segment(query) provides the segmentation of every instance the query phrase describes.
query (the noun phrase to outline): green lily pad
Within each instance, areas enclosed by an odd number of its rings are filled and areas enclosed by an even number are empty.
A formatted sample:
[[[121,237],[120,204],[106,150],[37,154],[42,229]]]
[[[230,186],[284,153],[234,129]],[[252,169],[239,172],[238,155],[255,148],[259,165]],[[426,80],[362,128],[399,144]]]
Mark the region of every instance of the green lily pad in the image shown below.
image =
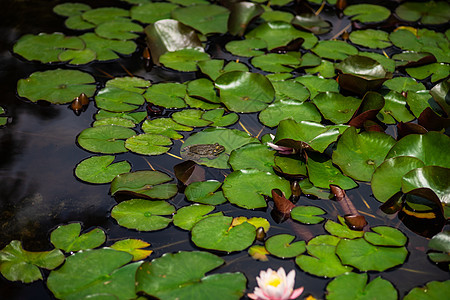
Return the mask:
[[[122,88],[112,87],[106,87],[98,92],[98,93],[95,97],[95,101],[98,108],[104,109],[113,112],[124,112],[131,111],[137,109],[141,105],[145,103],[145,99],[141,94],[134,92],[121,89]]]
[[[400,247],[405,245],[407,241],[407,237],[399,230],[395,228],[386,226],[377,226],[370,229],[375,232],[364,232],[364,239],[373,245],[378,246],[387,246]]]
[[[350,126],[342,135],[337,143],[337,147],[332,156],[333,163],[339,166],[343,173],[351,177],[356,180],[366,181],[370,181],[374,171],[383,161],[389,151],[395,143],[395,141],[391,136],[384,133],[372,131],[370,132],[363,132],[359,134],[356,132],[356,128]]]
[[[437,262],[449,262],[450,260],[450,231],[445,231],[438,233],[430,239],[430,240],[427,247],[431,249],[437,252],[428,252],[428,256],[432,261]]]
[[[243,36],[249,24],[253,20],[259,16],[264,12],[264,8],[260,5],[255,3],[247,2],[236,2],[229,7],[231,11],[228,20],[228,32],[232,35]]]
[[[335,222],[331,220],[329,220],[325,223],[324,227],[326,231],[335,236],[342,238],[349,239],[353,239],[362,237],[365,233],[362,231],[351,230],[345,223],[345,221],[342,217],[338,217],[340,223]]]
[[[449,21],[450,10],[450,6],[447,2],[441,1],[428,1],[430,2],[421,3],[407,2],[403,3],[396,8],[395,12],[401,19],[412,22],[419,21],[423,24],[441,24],[445,23]]]
[[[394,124],[398,122],[407,122],[412,121],[415,117],[409,111],[406,106],[406,98],[399,93],[391,90],[388,94],[384,95],[385,104],[384,106],[377,115],[377,118],[386,124]]]
[[[301,102],[293,100],[277,100],[271,104],[263,110],[261,112],[259,115],[260,122],[269,127],[276,127],[282,120],[291,119],[299,121],[305,121],[320,122],[322,118],[319,111],[317,109],[312,103],[308,102]]]
[[[406,300],[410,300],[423,299],[429,300],[436,299],[443,299],[447,296],[450,291],[450,280],[441,282],[437,281],[432,281],[428,282],[425,286],[421,287],[415,287],[402,299]]]
[[[422,80],[426,78],[431,75],[431,82],[435,82],[445,78],[449,76],[450,74],[450,67],[448,64],[438,63],[434,63],[432,64],[427,65],[411,68],[407,68],[405,69],[408,74],[413,77],[417,79]]]
[[[215,216],[222,216],[223,214],[222,212],[218,212],[213,214],[208,214],[216,208],[210,205],[194,204],[192,205],[183,207],[177,211],[173,218],[174,225],[182,229],[190,231],[195,224],[201,220],[208,217]]]
[[[187,92],[189,96],[197,98],[208,101],[209,102],[216,103],[220,103],[220,100],[214,88],[214,84],[212,81],[205,78],[199,78],[188,82],[187,87]],[[222,64],[223,66],[223,62],[222,60]],[[214,60],[217,61],[219,60]]]
[[[230,13],[229,10],[222,6],[211,4],[200,4],[184,7],[180,7],[172,10],[171,14],[173,18],[197,30],[205,35],[212,33],[227,33],[227,24],[228,18]]]
[[[253,66],[267,72],[289,72],[299,66],[300,62],[300,53],[295,52],[291,53],[282,54],[274,53],[268,53],[264,55],[256,56],[251,59],[251,62]]]
[[[306,245],[305,241],[299,241],[292,243],[295,238],[295,236],[287,234],[278,234],[267,239],[265,243],[265,247],[269,253],[277,257],[284,258],[290,258],[295,257],[301,254],[306,251]]]
[[[183,108],[187,106],[183,99],[186,93],[186,87],[184,84],[176,83],[160,83],[152,85],[148,88],[144,95],[145,99],[150,103],[168,108]]]
[[[289,178],[303,178],[307,176],[307,171],[305,162],[301,158],[297,157],[283,156],[275,156],[275,164],[274,169],[278,172]]]
[[[307,87],[310,93],[310,99],[314,99],[317,94],[321,92],[339,92],[339,84],[335,81],[337,80],[322,78],[324,77],[309,75],[303,75],[305,76],[300,76],[294,79],[304,85],[306,87]]]
[[[450,88],[450,82],[448,79],[447,81],[443,81],[437,84],[429,91],[433,98],[435,100],[445,113],[449,114],[450,112],[450,100],[446,97],[449,92]]]
[[[363,46],[374,49],[383,49],[392,45],[389,39],[389,35],[387,32],[380,30],[369,29],[363,30],[352,31],[349,36],[350,41],[355,44]]]
[[[411,92],[416,92],[424,90],[426,90],[425,86],[421,83],[417,82],[415,79],[408,77],[396,77],[386,81],[383,83],[383,87],[386,87],[391,90],[395,91],[399,93],[413,91]]]
[[[343,41],[337,40],[321,40],[314,48],[310,49],[316,54],[322,58],[326,58],[334,60],[343,60],[350,55],[357,55],[358,51],[355,47]]]
[[[134,32],[142,32],[143,28],[138,24],[126,19],[118,19],[120,20],[115,20],[104,22],[98,25],[95,30],[95,33],[101,37],[109,39],[126,40],[136,39],[139,35]]]
[[[192,97],[188,95],[185,95],[184,101],[189,107],[194,108],[205,110],[211,110],[222,107],[221,104],[208,102],[195,97]]]
[[[263,23],[246,34],[246,39],[251,38],[255,38],[264,40],[267,44],[267,48],[271,50],[275,48],[287,45],[290,42],[296,39],[300,38],[304,39],[302,46],[305,49],[310,49],[317,43],[318,39],[311,33],[309,33],[295,29],[295,28],[292,24],[281,21],[272,21]]]
[[[167,227],[172,221],[171,215],[175,212],[175,207],[164,201],[153,201],[142,199],[132,199],[130,200],[124,201],[113,207],[111,215],[117,222],[120,226],[141,231],[153,231],[162,229]],[[169,217],[163,217],[165,216],[171,216]]]
[[[96,121],[101,120],[107,118],[117,118],[126,119],[131,121],[135,124],[137,124],[141,122],[147,117],[147,113],[145,112],[111,112],[104,110],[99,110],[94,117]]]
[[[129,264],[133,256],[128,253],[107,248],[102,248],[104,249],[80,251],[68,257],[65,263],[60,269],[51,272],[47,280],[47,286],[56,298],[61,299],[79,299],[97,297],[100,295],[122,299],[131,299],[136,297],[134,289],[135,284],[134,275],[141,262]]]
[[[119,192],[127,192],[154,199],[168,199],[174,196],[177,192],[176,184],[172,184],[166,183],[173,180],[170,176],[158,171],[138,171],[117,175],[111,184],[111,195],[114,195]]]
[[[202,127],[210,125],[213,122],[203,119],[202,117],[204,113],[204,111],[195,109],[186,109],[181,111],[173,113],[172,115],[172,119],[176,122],[183,125],[187,126],[198,127]]]
[[[43,63],[58,62],[59,60],[58,56],[62,52],[69,49],[74,50],[83,50],[85,47],[83,40],[78,37],[67,37],[60,33],[47,34],[43,33],[35,35],[28,34],[21,37],[16,43],[13,48],[14,53],[18,54],[28,60],[36,60]]]
[[[160,258],[155,259],[151,262],[143,264],[136,274],[136,280],[138,283],[136,287],[136,292],[143,292],[154,297],[161,299],[188,299],[192,297],[198,300],[208,300],[213,294],[215,299],[226,300],[238,300],[243,294],[246,288],[246,277],[241,273],[229,273],[213,274],[205,276],[206,273],[218,267],[224,263],[223,259],[210,253],[196,251],[194,252],[180,252],[173,254],[169,253],[165,254]]]
[[[223,183],[213,180],[209,180],[207,181],[203,181],[190,183],[186,188],[184,193],[188,200],[194,202],[211,205],[218,205],[226,202],[228,200],[224,196],[222,191],[217,191]]]
[[[317,236],[309,241],[306,247],[308,255],[301,255],[296,257],[295,261],[298,266],[304,271],[311,274],[322,277],[335,277],[352,271],[352,267],[343,265],[335,253],[336,245],[339,240],[338,238],[328,238],[324,239],[323,236]]]
[[[388,281],[379,277],[377,277],[368,283],[368,275],[365,273],[361,274],[353,273],[349,273],[341,275],[330,282],[327,286],[327,298],[325,299],[332,300],[357,299],[375,299],[379,297],[383,297],[383,299],[390,300],[398,299],[397,291],[393,285]]]
[[[132,152],[144,155],[159,155],[167,152],[170,148],[164,146],[173,145],[171,139],[166,136],[162,135],[149,133],[144,133],[146,134],[141,134],[133,136],[129,138],[125,141],[125,147]]]
[[[89,158],[82,161],[76,166],[75,173],[76,177],[86,182],[95,183],[99,184],[111,182],[117,175],[124,173],[128,173],[131,169],[131,165],[127,161],[123,161],[112,164],[115,158],[115,156],[104,155],[106,156],[94,156]]]
[[[336,247],[336,252],[343,264],[355,267],[362,271],[377,271],[381,272],[401,264],[404,262],[408,254],[406,247],[386,247],[373,245],[362,238],[352,239],[353,240],[346,239],[342,239]]]
[[[178,7],[178,5],[171,3],[159,2],[151,3],[146,3],[141,5],[133,6],[130,11],[131,17],[134,20],[141,21],[139,22],[150,24],[163,19],[170,19],[172,10]]]
[[[72,65],[77,65],[86,64],[90,62],[95,60],[97,58],[97,54],[91,49],[85,48],[87,49],[79,50],[66,50],[62,52],[58,55],[58,59],[61,61],[67,62]]]
[[[260,17],[262,19],[265,21],[282,21],[288,23],[290,23],[294,17],[294,15],[290,13],[285,11],[267,9],[267,7]]]
[[[305,30],[309,31],[317,35],[324,34],[330,31],[332,27],[330,23],[324,20],[318,15],[311,13],[301,13],[303,14],[296,15],[292,22],[293,26],[298,26]]]
[[[340,187],[345,190],[353,188],[358,185],[350,178],[342,174],[337,168],[332,165],[331,159],[324,156],[318,153],[308,153],[307,167],[309,176],[309,180],[316,186],[320,188],[329,188],[330,185],[336,185]]]
[[[190,48],[195,49],[203,49],[202,45],[195,30],[192,28],[183,24],[176,20],[170,19],[163,19],[147,26],[144,31],[145,31],[147,39],[147,44],[151,52],[151,57],[154,64],[160,65],[159,57],[167,52],[172,52],[178,50]]]
[[[371,185],[372,191],[376,199],[381,202],[385,202],[402,189],[402,177],[407,173],[413,169],[422,167],[425,164],[420,160],[414,157],[408,156],[399,156],[393,158],[387,159],[379,166],[376,168],[371,180]]]
[[[95,248],[101,245],[105,242],[106,238],[105,232],[101,228],[96,228],[88,232],[81,234],[81,223],[71,223],[71,224],[59,226],[51,232],[50,238],[51,242],[56,248],[64,250],[66,253]]]
[[[129,15],[129,11],[128,10],[115,7],[103,7],[99,8],[93,9],[87,11],[82,14],[82,18],[87,21],[94,24],[98,25],[102,23],[118,19],[120,20],[125,19],[130,16]]]
[[[200,132],[194,134],[187,139],[183,145],[182,149],[191,145],[204,144],[213,144],[217,143],[223,146],[226,150],[219,154],[218,154],[216,158],[210,159],[205,157],[191,158],[200,164],[215,168],[225,169],[229,169],[228,160],[229,156],[233,150],[250,143],[258,143],[259,141],[246,133],[235,129],[215,128],[207,128]]]
[[[154,251],[150,250],[141,249],[150,246],[150,244],[138,239],[124,239],[116,242],[112,245],[110,247],[115,250],[126,252],[132,255],[133,255],[133,261],[138,261],[146,258]]]
[[[173,69],[179,71],[188,72],[192,72],[197,70],[197,63],[200,61],[204,61],[209,59],[209,55],[201,49],[181,49],[179,50],[167,52],[163,54],[159,57],[159,62],[165,66],[165,67]]]
[[[450,169],[438,166],[426,166],[422,167],[419,167],[410,171],[403,176],[401,180],[401,185],[403,193],[407,193],[415,189],[424,187],[429,188],[434,191],[441,201],[441,202],[446,204],[450,204]]]
[[[357,54],[360,56],[365,56],[370,58],[376,61],[388,72],[393,73],[395,72],[396,64],[395,60],[389,58],[381,54],[373,52],[361,52]],[[396,78],[400,78],[402,77],[398,77]]]
[[[229,110],[237,112],[256,112],[264,109],[267,105],[273,101],[275,94],[274,88],[270,82],[265,76],[258,73],[254,73],[238,71],[233,71],[231,72],[225,73],[216,79],[215,84],[216,88],[219,89],[221,102],[224,103]]]
[[[226,65],[224,60],[214,59],[209,59],[211,60],[199,61],[197,64],[201,72],[207,75],[211,80],[215,80],[224,73],[232,71],[242,71],[247,72],[248,68],[245,64],[234,61],[230,61]]]
[[[355,5],[351,5],[344,9],[344,14],[348,16],[352,16],[351,19],[365,23],[372,22],[381,22],[385,20],[389,17],[391,13],[389,9],[385,7],[377,5],[369,4],[357,4]]]
[[[322,152],[332,143],[335,142],[340,135],[348,126],[344,125],[332,126],[325,126],[317,123],[306,121],[302,121],[298,123],[293,120],[288,119],[280,121],[274,141],[277,145],[289,147],[297,149],[302,149],[308,146],[317,151]]]
[[[239,251],[246,249],[253,243],[256,233],[256,228],[247,222],[231,227],[231,225],[233,218],[225,216],[214,216],[203,219],[195,224],[191,232],[192,240],[198,247],[228,252]]]
[[[82,11],[79,15],[75,15],[70,17],[66,19],[65,23],[64,23],[67,28],[75,30],[84,30],[93,29],[97,26],[94,24],[86,21],[82,18],[82,14],[83,12]]]
[[[223,127],[231,125],[237,122],[239,118],[239,116],[235,113],[231,113],[224,115],[225,111],[223,108],[219,108],[207,111],[202,115],[202,119],[207,120],[213,122],[212,124],[209,124],[209,126],[219,127]]]
[[[20,281],[25,283],[29,283],[43,278],[39,268],[42,268],[51,270],[57,267],[64,262],[65,258],[62,252],[58,249],[54,249],[50,251],[36,252],[27,251],[22,248],[21,242],[17,240],[13,240],[0,251],[0,272],[7,280],[14,281]]]
[[[274,157],[276,152],[271,150],[265,145],[254,143],[256,144],[248,144],[241,147],[232,151],[229,158],[229,163],[233,170],[239,170],[249,168],[251,168],[266,172],[273,172],[274,161]]]
[[[321,62],[319,66],[314,67],[310,68],[306,68],[305,71],[308,74],[319,74],[321,77],[326,78],[331,78],[336,76],[335,68],[334,67],[334,63],[327,60],[321,60]]]
[[[342,124],[346,123],[350,120],[357,110],[361,104],[362,100],[351,96],[345,97],[339,93],[333,92],[327,92],[323,93],[319,93],[314,99],[313,102],[318,108],[324,117],[329,120],[336,124]]]
[[[302,179],[304,180],[299,181],[299,185],[302,192],[304,194],[308,196],[314,196],[320,199],[330,199],[335,196],[331,194],[330,194],[329,190],[320,189],[316,187],[307,179]]]
[[[268,205],[267,204],[264,196],[271,196],[272,189],[280,189],[284,194],[286,198],[289,198],[291,194],[290,185],[288,181],[273,174],[253,169],[245,169],[232,172],[226,177],[223,184],[222,189],[225,196],[231,203],[243,208],[250,209],[265,207]]]
[[[101,126],[88,128],[82,131],[78,136],[77,141],[80,146],[85,150],[97,153],[111,154],[127,152],[128,151],[125,147],[125,140],[136,134],[134,130],[124,127],[112,125]]]
[[[54,12],[59,15],[69,17],[75,15],[80,14],[85,11],[89,10],[92,8],[88,5],[83,3],[63,3],[57,5],[53,7],[53,12]]]
[[[104,61],[113,60],[120,57],[118,54],[129,55],[133,53],[136,49],[136,43],[132,41],[111,40],[109,39],[103,38],[93,33],[85,33],[79,37],[85,42],[87,48],[92,49],[97,55],[96,59],[99,61]]]
[[[176,131],[191,131],[194,129],[191,127],[182,125],[176,122],[170,118],[158,118],[151,120],[145,120],[142,125],[142,129],[145,133],[149,133],[162,135],[166,136],[171,139],[180,139],[184,137]]]
[[[324,220],[324,218],[323,217],[319,217],[316,215],[322,215],[326,213],[326,211],[325,211],[319,207],[313,206],[295,206],[291,211],[291,217],[294,221],[295,220],[304,224],[317,224]]]
[[[415,134],[407,135],[395,144],[386,156],[386,159],[399,156],[410,156],[415,157],[421,160],[425,163],[425,166],[434,165],[446,168],[450,168],[450,157],[444,152],[439,149],[448,149],[450,146],[450,138],[447,136],[438,132],[431,131],[423,135]]]
[[[24,97],[33,102],[40,100],[45,100],[57,104],[63,104],[71,102],[74,98],[78,97],[81,93],[85,93],[89,98],[93,95],[96,89],[95,83],[95,79],[87,73],[76,70],[69,70],[58,69],[41,72],[35,72],[25,79],[21,79],[18,81],[17,90],[19,96]]]
[[[265,52],[261,50],[268,47],[266,41],[260,38],[247,38],[243,40],[236,40],[228,42],[225,46],[225,49],[234,55],[246,57],[254,57],[259,55],[263,55]]]
[[[294,100],[299,102],[303,102],[309,98],[310,94],[307,88],[302,84],[297,81],[291,80],[282,80],[278,81],[271,82],[275,90],[275,96],[276,100]]]

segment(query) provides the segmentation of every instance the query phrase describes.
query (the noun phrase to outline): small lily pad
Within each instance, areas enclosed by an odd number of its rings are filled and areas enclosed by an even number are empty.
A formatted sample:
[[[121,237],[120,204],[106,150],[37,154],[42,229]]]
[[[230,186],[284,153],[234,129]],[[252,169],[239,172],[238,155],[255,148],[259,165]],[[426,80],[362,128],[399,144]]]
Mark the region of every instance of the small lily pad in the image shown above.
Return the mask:
[[[364,239],[370,243],[377,246],[387,246],[400,247],[405,245],[407,241],[407,238],[402,232],[395,228],[386,226],[377,226],[370,229],[375,232],[364,232]]]
[[[164,201],[153,201],[142,199],[134,199],[130,200],[124,201],[113,207],[111,215],[118,223],[118,224],[124,227],[141,231],[153,231],[162,229],[167,227],[172,221],[171,215],[175,212],[175,208],[171,205]],[[171,217],[164,217],[169,216]]]
[[[228,19],[228,32],[232,35],[243,36],[248,26],[253,20],[265,12],[264,8],[260,5],[256,3],[247,2],[241,3],[243,2],[235,2],[229,6],[230,10],[230,15]]]
[[[391,13],[389,9],[385,7],[377,5],[369,4],[358,4],[354,5],[351,5],[344,9],[344,14],[348,16],[352,16],[352,20],[356,20],[364,23],[371,22],[381,22],[385,20],[389,17]]]
[[[210,205],[194,204],[192,205],[183,207],[177,211],[173,218],[174,225],[182,229],[190,231],[195,224],[201,220],[208,217],[215,216],[223,216],[222,212],[218,212],[213,214],[208,214],[213,211],[215,207]]]
[[[92,49],[97,55],[96,59],[100,61],[104,61],[113,60],[120,57],[118,54],[127,55],[132,54],[136,49],[136,43],[133,41],[112,40],[100,37],[94,33],[85,33],[79,37],[85,42],[87,48]]]
[[[226,114],[224,116],[225,110],[222,108],[216,108],[218,109],[213,109],[205,112],[202,116],[202,119],[207,120],[212,122],[214,122],[208,126],[220,127],[224,127],[229,126],[237,122],[239,118],[239,117],[236,113],[232,113]]]
[[[299,66],[300,62],[300,57],[299,53],[295,53],[298,55],[294,55],[290,53],[283,54],[273,53],[269,53],[264,55],[256,56],[251,60],[252,65],[264,71],[269,72],[289,72]]]
[[[305,76],[300,76],[294,79],[307,87],[310,93],[310,99],[314,99],[317,94],[321,92],[339,92],[339,86],[336,80],[323,78],[324,77],[309,75],[303,75]]]
[[[365,232],[361,231],[352,230],[345,224],[345,220],[341,217],[339,217],[340,224],[331,220],[329,220],[325,223],[324,227],[326,231],[333,235],[341,238],[352,239],[359,238],[363,236]]]
[[[243,40],[237,40],[228,42],[225,46],[225,49],[234,55],[246,57],[254,57],[259,55],[263,55],[265,52],[262,50],[268,47],[266,42],[262,39],[258,38],[247,38]]]
[[[211,80],[215,80],[224,73],[232,71],[243,71],[247,72],[249,69],[245,64],[234,61],[230,61],[226,65],[224,60],[214,59],[209,59],[211,60],[199,61],[197,64],[201,72],[207,75]]]
[[[378,114],[377,113],[377,118],[386,124],[394,124],[398,122],[407,122],[411,121],[415,118],[413,114],[410,113],[406,106],[407,102],[405,97],[399,93],[391,90],[388,94],[384,95],[385,104]]]
[[[142,249],[150,246],[150,244],[141,240],[135,239],[123,239],[125,240],[120,240],[109,246],[113,249],[120,251],[126,252],[132,255],[133,255],[133,261],[138,261],[146,258],[153,252],[152,250],[148,250]]]
[[[275,96],[276,100],[294,100],[299,102],[303,102],[309,98],[310,94],[307,88],[302,84],[295,80],[282,80],[278,81],[273,81],[272,84],[275,90]]]
[[[292,22],[293,26],[298,26],[305,30],[307,30],[317,35],[324,34],[330,31],[332,27],[330,23],[324,20],[318,15],[311,13],[304,13],[302,14],[296,15]]]
[[[134,92],[115,87],[106,87],[99,91],[95,98],[96,104],[99,108],[114,112],[125,112],[134,110],[144,103],[145,101],[144,97],[141,94]]]
[[[59,226],[51,232],[50,238],[51,242],[56,248],[64,250],[66,253],[95,248],[101,245],[105,242],[106,238],[105,232],[101,228],[96,228],[88,232],[81,234],[81,223],[72,223],[71,224]]]
[[[119,192],[127,192],[141,196],[157,199],[168,199],[174,196],[177,192],[176,184],[166,183],[173,180],[170,176],[158,171],[137,171],[119,175],[111,182],[111,194],[114,195]]]
[[[53,12],[54,12],[59,15],[69,17],[73,15],[81,14],[83,12],[91,9],[92,8],[88,5],[83,3],[63,3],[57,5],[53,7]]]
[[[127,152],[128,151],[125,147],[125,140],[136,134],[134,130],[124,127],[112,125],[101,126],[88,128],[82,131],[78,136],[77,141],[80,146],[86,150],[97,153],[111,154]]]
[[[440,232],[431,238],[428,244],[428,246],[431,250],[438,251],[436,252],[428,252],[428,256],[432,261],[437,262],[450,262],[450,231],[446,231]]]
[[[84,160],[77,165],[75,171],[75,175],[80,179],[87,182],[99,184],[111,182],[114,178],[116,176],[123,173],[128,173],[131,169],[131,165],[127,161],[123,161],[112,164],[115,158],[114,156],[94,156]]]
[[[207,181],[203,181],[190,183],[186,188],[184,193],[189,201],[205,204],[212,205],[218,205],[223,203],[227,201],[222,192],[221,191],[217,191],[223,183],[213,180],[209,180]]]
[[[137,5],[132,7],[130,11],[131,17],[134,20],[140,21],[140,22],[149,24],[164,19],[169,19],[171,15],[172,10],[178,7],[178,5],[170,3],[160,2],[149,2],[141,5]]]
[[[107,118],[121,118],[126,119],[131,121],[135,124],[137,124],[141,122],[147,117],[147,113],[145,112],[111,112],[104,110],[99,110],[95,115],[95,120],[101,120]]]
[[[96,52],[91,49],[87,48],[86,49],[80,50],[66,50],[62,52],[57,56],[60,61],[67,62],[72,65],[77,65],[86,64],[90,62],[96,60],[97,56]]]
[[[324,218],[323,217],[319,217],[316,215],[322,215],[326,213],[324,210],[319,207],[313,206],[295,206],[291,211],[291,217],[294,221],[295,220],[304,224],[317,224],[324,220]]]
[[[134,32],[142,32],[143,28],[138,24],[126,19],[120,19],[118,20],[113,20],[101,23],[96,27],[95,32],[98,35],[104,38],[111,39],[123,40],[127,40],[136,39],[139,35]]]
[[[265,245],[268,252],[273,255],[282,258],[290,258],[295,257],[301,254],[306,251],[306,245],[305,241],[299,241],[292,243],[295,238],[295,236],[287,234],[277,234],[279,235],[272,236],[266,240]]]
[[[411,68],[407,68],[405,69],[408,74],[413,77],[417,79],[422,80],[426,78],[431,75],[431,82],[435,82],[448,77],[450,74],[450,67],[448,64],[438,63],[435,63],[427,65]]]
[[[202,117],[204,113],[204,111],[195,109],[184,109],[186,110],[179,111],[172,114],[172,119],[176,122],[183,125],[187,126],[198,127],[202,127],[210,125],[213,122],[203,119]]]
[[[117,19],[121,20],[126,18],[129,17],[129,11],[127,10],[115,7],[103,7],[99,8],[93,9],[87,11],[82,14],[82,18],[87,21],[94,24],[98,25],[102,23]]]

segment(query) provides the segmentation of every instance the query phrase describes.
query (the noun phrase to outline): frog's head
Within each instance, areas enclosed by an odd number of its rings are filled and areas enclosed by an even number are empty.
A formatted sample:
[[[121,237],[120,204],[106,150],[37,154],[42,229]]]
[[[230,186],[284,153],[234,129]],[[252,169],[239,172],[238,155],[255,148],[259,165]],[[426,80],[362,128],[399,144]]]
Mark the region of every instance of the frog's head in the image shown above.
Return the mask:
[[[217,155],[225,151],[225,147],[217,143],[215,143],[214,146],[215,146],[213,150],[214,155]]]

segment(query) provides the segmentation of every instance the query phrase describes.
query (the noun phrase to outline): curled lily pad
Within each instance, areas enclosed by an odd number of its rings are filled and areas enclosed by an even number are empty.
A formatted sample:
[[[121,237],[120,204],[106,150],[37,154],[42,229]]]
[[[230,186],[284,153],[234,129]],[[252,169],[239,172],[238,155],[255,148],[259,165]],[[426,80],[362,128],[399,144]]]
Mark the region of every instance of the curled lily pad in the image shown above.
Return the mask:
[[[398,299],[397,291],[393,285],[388,281],[379,277],[377,277],[368,283],[368,275],[365,273],[361,274],[353,273],[349,273],[341,275],[330,282],[327,286],[327,299],[332,300],[339,300],[352,298],[353,299],[362,299],[366,297],[373,298],[382,297],[387,300],[393,300]]]
[[[295,238],[296,237],[288,234],[281,234],[272,236],[266,240],[265,245],[268,252],[273,255],[282,258],[290,258],[295,257],[301,254],[306,251],[306,245],[305,241],[299,241],[292,243]]]
[[[283,120],[287,119],[291,119],[299,121],[305,121],[320,122],[322,118],[319,111],[317,109],[312,103],[308,102],[301,102],[293,100],[277,100],[271,104],[263,110],[261,112],[259,115],[259,120],[265,125],[271,127],[275,127]]]
[[[231,7],[231,11],[230,15],[228,19],[228,32],[233,35],[243,36],[247,27],[252,20],[261,15],[264,11],[263,7],[259,4],[248,2],[235,2]]]
[[[219,89],[221,101],[231,110],[237,112],[256,112],[264,109],[267,105],[273,101],[275,93],[273,86],[267,78],[263,75],[256,73],[237,71],[233,71],[224,74],[218,77],[215,82],[216,89]]]
[[[230,12],[225,7],[212,4],[199,4],[197,5],[177,8],[172,11],[171,14],[173,18],[199,31],[205,35],[212,33],[227,33],[227,23]]]
[[[135,110],[137,108],[145,102],[144,98],[141,94],[112,86],[113,87],[106,87],[100,91],[98,93],[95,97],[96,104],[99,108],[114,112],[123,112]]]
[[[410,171],[403,176],[401,182],[402,190],[405,194],[417,188],[423,188],[421,187],[429,188],[434,191],[441,201],[441,202],[446,204],[450,204],[450,186],[449,182],[450,174],[450,169],[442,167],[436,166],[426,166],[422,167],[419,167]]]
[[[162,229],[167,227],[172,221],[172,217],[163,217],[166,216],[170,216],[175,212],[175,208],[171,205],[164,201],[153,201],[141,199],[133,199],[131,200],[123,201],[114,207],[111,212],[111,216],[118,222],[118,224],[124,227],[141,231],[153,231]]]
[[[148,88],[144,95],[145,99],[150,103],[168,108],[183,108],[187,106],[183,99],[186,93],[186,87],[184,84],[176,83],[160,83],[152,85]]]
[[[23,249],[20,241],[16,240],[13,240],[0,251],[0,272],[5,278],[11,281],[20,281],[25,283],[29,283],[43,278],[39,268],[49,269],[50,270],[55,268],[64,262],[65,258],[63,253],[58,249],[54,249],[50,251],[38,252],[32,252]]]
[[[163,19],[170,19],[171,13],[172,10],[178,7],[177,5],[172,3],[158,2],[148,2],[141,5],[133,6],[130,11],[131,17],[133,19],[139,21],[143,23],[151,24]]]
[[[385,157],[391,148],[395,144],[395,140],[390,136],[384,133],[371,131],[358,134],[354,127],[349,127],[342,135],[337,144],[337,147],[332,156],[333,162],[340,167],[343,172],[354,179],[364,181],[370,181],[375,168],[379,166],[383,162]]]
[[[191,233],[192,235],[192,241],[198,246],[202,248],[211,249],[228,252],[244,250],[252,244],[255,238],[256,232],[256,228],[247,222],[245,222],[236,226],[231,226],[232,221],[232,217],[220,216],[212,216],[204,219],[196,223],[192,229]]]
[[[369,22],[381,22],[385,20],[389,17],[391,13],[389,9],[385,7],[377,5],[369,4],[358,4],[354,5],[350,5],[344,10],[344,14],[348,16],[352,16],[352,20],[356,20],[364,23]]]
[[[184,137],[176,131],[191,131],[194,129],[188,126],[182,125],[176,122],[170,118],[158,118],[151,120],[145,120],[142,125],[142,129],[145,133],[149,133],[163,135],[169,138],[174,139],[180,139]]]
[[[116,242],[113,245],[109,246],[113,249],[120,251],[126,252],[132,255],[133,255],[133,261],[138,261],[146,258],[154,251],[150,250],[148,250],[142,249],[150,246],[150,244],[141,240],[135,239],[124,239]]]
[[[381,54],[374,52],[361,52],[357,55],[364,56],[371,58],[375,60],[382,65],[385,70],[390,73],[394,73],[395,72],[396,64],[395,60],[389,58]]]
[[[127,173],[131,170],[131,165],[126,161],[117,162],[113,164],[115,157],[113,156],[94,156],[84,160],[78,164],[75,170],[75,175],[80,179],[87,182],[100,184],[105,183],[111,182],[114,178],[116,176],[123,173]]]
[[[322,215],[326,213],[324,210],[319,207],[313,206],[297,206],[292,209],[291,213],[291,217],[294,221],[295,220],[304,224],[315,224],[319,223],[325,219],[323,217],[319,217],[316,215]]]
[[[158,171],[139,171],[135,172],[132,172],[119,175],[111,182],[111,194],[114,195],[119,192],[126,192],[146,197],[158,199],[168,199],[174,196],[177,192],[176,184],[166,183],[173,180],[170,176]]]
[[[291,194],[290,185],[288,181],[273,174],[253,169],[245,169],[241,170],[235,171],[228,175],[225,180],[222,187],[225,197],[233,204],[249,209],[259,208],[268,206],[264,196],[271,196],[272,189],[279,189],[284,193],[285,197],[289,198]]]
[[[210,56],[201,49],[181,49],[179,50],[167,52],[163,54],[159,58],[159,62],[166,67],[176,70],[181,71],[188,72],[197,71],[197,63],[200,61],[208,60]]]
[[[213,274],[205,276],[205,274],[225,263],[223,259],[210,253],[196,251],[194,252],[179,252],[174,254],[168,253],[150,262],[143,264],[136,274],[137,285],[136,290],[160,299],[187,299],[192,297],[199,300],[205,300],[210,299],[211,295],[215,295],[215,299],[226,300],[224,299],[237,300],[243,295],[246,288],[246,277],[241,273],[227,273]]]
[[[80,299],[98,296],[99,294],[117,298],[128,299],[136,297],[134,289],[134,275],[141,262],[131,264],[127,264],[132,260],[133,256],[128,253],[108,248],[102,248],[104,249],[80,251],[68,257],[65,264],[59,269],[51,272],[47,280],[47,286],[58,299]]]
[[[207,181],[203,181],[190,183],[186,188],[184,193],[189,201],[205,204],[214,205],[218,205],[223,203],[227,201],[222,192],[221,191],[217,191],[223,183],[213,180],[209,180]]]
[[[445,23],[449,21],[450,10],[450,6],[447,2],[441,1],[430,1],[423,3],[405,2],[398,6],[395,11],[398,16],[402,19],[408,21],[414,22],[419,20],[424,24],[440,24]]]
[[[90,74],[76,70],[69,70],[58,69],[41,72],[35,72],[25,79],[20,79],[18,82],[17,89],[19,96],[24,97],[34,102],[41,100],[45,100],[52,103],[61,104],[68,103],[72,101],[82,93],[85,93],[89,98],[93,95],[96,89],[95,84],[94,86],[95,80]]]
[[[125,147],[129,150],[136,153],[146,155],[157,155],[165,153],[170,150],[167,146],[173,145],[171,139],[166,136],[158,134],[147,133],[138,135],[128,138],[125,142]]]
[[[89,151],[97,153],[101,153],[110,154],[127,152],[128,151],[125,147],[125,140],[136,134],[134,130],[124,127],[112,125],[101,126],[88,128],[82,131],[79,135],[77,139],[78,144],[83,148]]]
[[[223,216],[222,212],[218,212],[213,214],[208,214],[214,210],[214,206],[208,205],[194,204],[192,205],[183,207],[177,211],[173,218],[174,225],[182,229],[190,231],[195,224],[201,220],[208,217],[215,216]]]
[[[52,243],[56,248],[64,250],[66,253],[95,248],[101,245],[105,242],[106,238],[105,232],[101,228],[96,228],[88,232],[81,234],[81,223],[71,223],[71,224],[59,226],[51,232],[50,239]]]

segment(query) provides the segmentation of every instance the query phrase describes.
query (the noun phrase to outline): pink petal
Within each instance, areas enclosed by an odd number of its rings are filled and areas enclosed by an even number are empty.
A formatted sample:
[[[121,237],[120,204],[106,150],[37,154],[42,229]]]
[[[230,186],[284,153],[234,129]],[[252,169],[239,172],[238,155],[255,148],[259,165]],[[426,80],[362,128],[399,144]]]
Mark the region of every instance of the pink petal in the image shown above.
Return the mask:
[[[295,299],[297,298],[303,293],[304,287],[300,287],[300,288],[294,290],[289,298],[290,299]]]

